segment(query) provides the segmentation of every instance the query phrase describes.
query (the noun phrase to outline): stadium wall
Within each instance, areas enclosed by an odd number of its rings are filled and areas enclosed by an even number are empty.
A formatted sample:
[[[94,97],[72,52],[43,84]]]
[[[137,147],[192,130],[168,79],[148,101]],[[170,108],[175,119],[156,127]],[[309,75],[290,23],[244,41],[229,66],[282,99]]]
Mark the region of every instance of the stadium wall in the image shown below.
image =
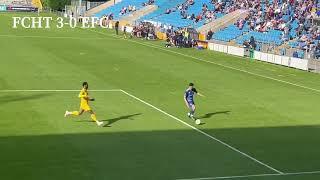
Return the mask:
[[[253,59],[261,61],[270,63],[298,69],[308,71],[309,69],[309,60],[296,58],[285,56],[281,56],[268,53],[258,52],[260,51],[254,51],[254,55]],[[233,46],[211,43],[208,44],[208,49],[211,50],[221,52],[228,54],[233,55],[244,57],[246,56],[246,50],[243,48]]]

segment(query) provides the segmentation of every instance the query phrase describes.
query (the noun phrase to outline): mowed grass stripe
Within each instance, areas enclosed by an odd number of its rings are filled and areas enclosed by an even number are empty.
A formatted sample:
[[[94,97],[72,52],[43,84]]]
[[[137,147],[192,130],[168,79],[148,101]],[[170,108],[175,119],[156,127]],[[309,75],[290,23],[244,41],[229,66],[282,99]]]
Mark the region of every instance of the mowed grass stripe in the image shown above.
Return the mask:
[[[264,166],[278,173],[282,174],[283,172],[280,171],[270,166],[247,154],[228,144],[222,141],[211,135],[210,135],[199,129],[168,113],[143,100],[131,94],[126,91],[119,89],[112,89],[108,90],[91,90],[89,91],[98,92],[110,92],[117,91],[121,92],[138,101],[166,115],[191,128],[202,134],[207,137],[208,137],[213,140],[218,142],[223,145],[240,154],[258,163],[259,164]],[[0,92],[76,92],[80,90],[48,90],[42,89],[44,90],[0,90]]]
[[[126,91],[122,90],[122,92],[148,106],[168,116],[185,125],[200,133],[209,138],[215,141],[240,154],[254,161],[259,164],[264,166],[269,169],[280,174],[283,174],[283,172],[277,169],[276,169],[269,165],[260,161],[257,159],[249,155],[230,145],[203,131],[176,117],[164,111],[145,101],[131,94]]]
[[[0,89],[26,89],[33,88],[38,89],[47,88],[76,89],[81,88],[81,80],[88,80],[91,84],[93,89],[122,88],[127,90],[173,115],[188,122],[183,104],[181,103],[183,91],[189,80],[196,82],[198,88],[206,94],[208,98],[197,101],[199,115],[219,111],[231,111],[230,115],[218,114],[203,120],[207,123],[199,128],[208,133],[215,136],[264,161],[287,172],[293,172],[300,170],[320,169],[314,161],[310,158],[317,159],[317,154],[309,153],[318,148],[314,147],[299,149],[298,144],[310,146],[302,143],[303,139],[311,144],[316,144],[315,140],[307,141],[319,133],[302,132],[304,136],[296,137],[294,131],[284,131],[280,133],[273,133],[277,130],[264,131],[261,127],[276,126],[292,126],[307,125],[311,122],[317,122],[318,112],[312,109],[312,104],[316,105],[317,94],[307,89],[296,88],[289,84],[283,86],[279,82],[268,80],[232,69],[209,65],[205,62],[195,60],[147,46],[141,46],[125,41],[113,42],[94,41],[58,40],[37,39],[32,42],[22,38],[16,39],[12,38],[17,44],[3,45],[5,58],[2,74]],[[304,75],[299,77],[302,81],[295,81],[299,78],[276,78],[277,74],[283,69],[267,64],[239,61],[239,58],[228,57],[214,52],[185,49],[170,49],[181,53],[190,54],[210,61],[210,55],[217,58],[218,62],[237,68],[291,82],[295,82],[304,86],[319,89],[314,83],[309,83],[307,78],[315,75],[290,69],[283,70],[283,72],[290,72]],[[200,163],[189,168],[197,169],[194,174],[179,175],[173,177],[203,177],[258,173],[268,173],[264,167],[259,166],[243,157],[244,168],[252,171],[237,172],[225,164],[213,168],[209,162],[207,167],[200,168]],[[29,44],[25,58],[9,51],[10,49],[25,49]],[[255,134],[245,135],[251,129],[237,130],[238,127],[257,127]],[[69,31],[62,30],[57,35],[61,36],[75,34]],[[189,140],[198,133],[185,137],[185,142],[196,143]],[[122,128],[132,129],[125,122],[118,125]],[[215,172],[201,174],[202,169],[211,169]],[[290,135],[296,139],[297,144],[296,149],[291,140]],[[195,148],[189,151],[195,155],[200,152]],[[88,31],[92,37],[99,37],[99,34]],[[254,168],[245,168],[245,163],[250,163]],[[221,159],[228,159],[221,150]],[[277,70],[263,73],[271,67]],[[273,96],[263,94],[267,91],[272,92]],[[226,131],[219,132],[218,128],[226,128]],[[173,170],[177,170],[177,166],[169,166]],[[226,169],[224,173],[219,173],[219,169]],[[207,140],[200,135],[199,140]],[[37,53],[28,55],[28,51]],[[209,56],[201,56],[206,52]],[[170,124],[162,128],[170,128]],[[57,32],[47,32],[51,35]],[[158,45],[160,42],[151,42]],[[192,70],[189,77],[187,74]],[[125,113],[117,110],[120,114]],[[201,157],[208,155],[204,153]],[[287,133],[286,138],[282,137]],[[284,155],[283,151],[288,151]],[[311,154],[309,158],[306,154]],[[118,162],[122,162],[121,157]],[[255,168],[260,170],[255,172]]]
[[[237,71],[260,77],[271,80],[276,81],[282,83],[288,84],[294,86],[312,91],[319,93],[320,91],[319,89],[317,89],[305,86],[290,82],[275,78],[259,74],[233,67],[211,61],[206,60],[201,58],[188,55],[178,52],[170,50],[171,49],[164,48],[160,46],[148,43],[143,43],[128,39],[124,39],[118,36],[104,33],[95,30],[89,29],[90,31],[109,36],[124,40],[141,45],[150,47],[158,49],[164,51],[176,54],[193,59],[208,63],[213,64],[219,66]]]
[[[243,158],[236,153],[232,151],[227,149],[223,146],[222,146],[218,143],[206,143],[207,139],[203,138],[203,136],[192,130],[187,130],[189,135],[187,136],[183,134],[185,130],[181,129],[182,131],[173,132],[173,134],[178,134],[176,135],[180,137],[176,143],[176,137],[172,136],[171,137],[170,126],[181,126],[181,124],[179,123],[173,123],[170,117],[164,119],[166,120],[161,120],[161,117],[167,117],[158,113],[152,109],[148,108],[145,104],[141,104],[141,107],[147,111],[151,111],[155,112],[155,115],[149,116],[144,118],[144,120],[138,122],[134,122],[134,121],[131,123],[137,124],[139,124],[135,126],[140,126],[141,128],[145,128],[146,132],[137,132],[140,133],[144,133],[143,137],[147,137],[150,135],[147,133],[156,133],[157,135],[157,131],[151,132],[148,128],[148,123],[155,124],[152,126],[160,126],[160,128],[162,123],[167,124],[167,130],[163,130],[166,132],[161,133],[164,138],[166,143],[173,144],[175,144],[176,147],[183,146],[181,147],[188,146],[192,146],[192,148],[190,149],[183,148],[179,148],[179,152],[172,150],[174,149],[167,150],[168,147],[172,148],[172,146],[165,147],[161,147],[166,151],[164,152],[160,149],[156,149],[156,151],[150,152],[151,156],[152,154],[158,156],[165,153],[169,154],[177,154],[177,159],[182,160],[187,162],[194,161],[199,161],[199,158],[207,159],[201,161],[201,164],[199,164],[195,167],[192,169],[196,169],[200,167],[204,168],[204,167],[203,163],[209,165],[205,167],[208,167],[208,170],[217,164],[224,162],[223,165],[225,162],[223,161],[230,159],[230,156],[234,158],[231,159],[236,162],[231,163],[237,168],[242,169],[244,169],[241,171],[246,171],[251,172],[254,173],[258,173],[255,168],[259,169],[261,173],[265,172],[265,168],[262,166],[255,166],[258,165],[254,163],[245,158]],[[105,134],[101,133],[103,129],[103,128],[96,127],[94,123],[92,123],[92,125],[86,123],[78,120],[66,119],[63,118],[63,113],[57,115],[59,116],[61,115],[61,118],[53,117],[50,117],[50,119],[36,119],[40,121],[45,120],[47,120],[53,122],[59,121],[60,126],[56,126],[56,129],[63,128],[70,128],[71,124],[75,129],[82,128],[86,129],[89,128],[96,130],[94,131],[99,131],[100,133],[96,135],[93,133],[95,132],[89,132],[93,134],[92,135],[88,134],[82,134],[78,132],[79,133],[72,134],[48,135],[49,136],[55,136],[53,137],[60,136],[85,136],[81,138],[80,138],[74,142],[74,141],[70,140],[70,142],[62,147],[57,147],[61,152],[64,147],[68,153],[74,154],[75,156],[79,156],[79,152],[83,154],[78,158],[85,159],[89,156],[91,156],[87,154],[89,151],[92,156],[97,155],[92,152],[92,150],[88,151],[87,149],[83,150],[84,147],[83,148],[82,145],[78,145],[83,142],[83,146],[87,147],[95,147],[95,153],[96,151],[103,155],[103,153],[105,148],[109,149],[109,151],[107,152],[114,150],[115,147],[118,151],[118,146],[114,144],[114,142],[107,141],[109,137],[114,135],[110,135],[109,133],[105,132]],[[132,149],[139,149],[143,150],[144,148],[148,147],[148,143],[146,144],[140,144],[145,142],[135,138],[136,137],[134,132],[130,132],[134,135],[130,136],[130,134],[127,136],[131,138],[125,139],[131,144],[128,144],[128,149],[123,149],[120,153],[124,153],[134,157],[131,158],[135,160],[134,156],[140,157],[141,156],[145,158],[146,157],[151,158],[147,161],[154,161],[154,166],[155,168],[156,166],[158,171],[164,171],[162,167],[157,167],[158,165],[158,163],[155,157],[150,157],[149,153],[147,152],[142,153],[138,154],[132,154]],[[111,166],[116,167],[116,165],[112,163],[117,163],[126,162],[123,164],[130,163],[135,163],[133,162],[127,162],[129,159],[123,157],[118,154],[119,152],[115,151],[113,155],[113,157],[111,157],[107,155],[103,157],[98,156],[99,159],[102,158],[104,159],[104,163],[108,164]],[[33,166],[37,168],[37,164],[33,162],[35,162],[39,161],[39,158],[34,158],[33,161],[28,161],[28,157],[26,157],[24,161],[16,160],[14,157],[10,162],[10,167],[12,167],[15,162],[17,167],[20,162],[21,167],[26,167],[24,168],[19,168],[19,172],[20,172]],[[47,135],[36,135],[35,137],[31,136],[7,137],[1,137],[4,138],[8,138],[8,140],[4,140],[4,146],[10,144],[8,142],[10,138],[14,140],[13,141],[12,143],[18,143],[20,147],[24,145],[21,145],[20,141],[15,141],[14,139],[21,139],[25,138],[30,139],[38,139],[45,138]],[[47,151],[51,151],[50,149],[46,150],[43,150],[43,144],[49,144],[53,141],[51,140],[47,140],[46,142],[34,147],[37,151],[40,151],[41,155],[47,155],[46,153]],[[43,167],[52,168],[52,164],[59,163],[61,159],[55,159],[57,158],[50,159],[50,157],[45,157],[49,159],[47,160],[41,160],[42,163],[48,163],[48,165]],[[182,176],[181,172],[186,172],[178,170],[183,163],[184,162],[174,162],[172,163],[177,164],[180,166],[178,167],[173,166],[169,167],[164,167],[165,169],[167,168],[172,169]],[[86,140],[85,142],[86,137],[91,137],[89,136],[100,136],[98,143],[100,145],[96,145],[98,144],[92,139],[97,139],[97,137],[92,138],[89,144]],[[223,154],[229,154],[228,157],[221,161],[220,160],[217,156],[222,153]],[[101,177],[111,177],[108,175],[113,174],[120,174],[116,172],[112,173],[109,172],[103,176],[99,175],[96,176]],[[134,102],[130,102],[126,109],[135,104],[134,99],[133,99],[129,97],[128,100],[132,99],[133,101]],[[36,173],[35,177],[41,177],[41,173],[43,173],[43,169],[38,170],[40,173]],[[188,157],[182,159],[179,155],[187,153],[189,153]],[[130,126],[126,126],[125,124],[122,124],[122,126],[117,128],[128,128],[128,131],[130,131]],[[122,107],[115,105],[115,108],[120,108],[120,109],[116,111],[120,111],[121,113],[125,113],[127,112],[122,112],[124,110],[121,110]],[[154,174],[148,174],[145,176],[151,177],[154,179],[162,179],[160,178],[154,178]],[[116,132],[115,135],[117,137],[123,137],[122,133]],[[141,164],[143,164],[142,160],[146,161],[144,159],[139,158],[139,161],[141,163],[137,166],[141,167]],[[30,104],[23,104],[26,106],[32,106],[32,104],[36,102],[29,101]],[[7,177],[18,176],[18,173],[13,175],[11,176],[6,176],[7,174],[6,172],[4,177]],[[198,154],[193,154],[193,148],[197,150]],[[108,172],[108,168],[104,169],[104,167],[102,167],[103,172]],[[38,141],[34,140],[29,140],[32,142],[31,144],[35,145],[33,144]],[[71,148],[70,149],[70,144],[75,144],[75,147]],[[250,164],[249,168],[246,170],[246,167],[245,169],[247,163]],[[92,172],[92,170],[86,168],[86,172]],[[68,137],[70,138],[64,138],[63,137],[64,141],[68,141],[68,139],[73,137]],[[19,152],[19,156],[12,156],[17,158],[18,159],[19,159],[21,155]],[[77,159],[78,163],[82,163],[84,161]],[[141,173],[140,168],[136,172],[137,174]],[[26,153],[30,151],[30,147],[28,147],[26,151]],[[42,106],[45,110],[45,104],[41,104],[41,108]],[[9,152],[7,151],[11,148],[5,148],[5,152]],[[105,130],[103,131],[110,131],[107,126]],[[152,143],[157,144],[156,138]],[[6,157],[12,157],[10,153],[9,155],[6,155]],[[63,164],[65,165],[61,165],[61,167],[68,166],[68,165]],[[99,101],[99,102],[103,102],[101,97]],[[101,111],[98,111],[100,116],[101,118]],[[107,107],[108,101],[104,102],[105,103]],[[156,123],[157,119],[162,122],[160,122]],[[202,153],[207,155],[202,157]],[[53,128],[51,123],[49,127]],[[87,167],[82,164],[81,167]],[[53,176],[48,179],[52,179],[52,177],[56,177],[57,176]],[[11,151],[13,152],[20,151],[18,150],[14,150],[16,151]],[[157,117],[156,119],[152,119],[153,117]],[[78,146],[82,147],[82,148],[77,148],[77,146]],[[130,169],[133,168],[133,169],[136,167],[130,167]],[[59,92],[57,96],[61,95]],[[139,106],[139,103],[136,105],[134,106]],[[180,141],[184,139],[183,143]],[[242,162],[241,165],[238,161]],[[50,102],[49,98],[47,102]],[[24,103],[21,100],[21,104]],[[54,113],[54,116],[58,114]],[[24,125],[21,122],[20,125]],[[118,127],[114,126],[112,127],[116,128]],[[164,159],[163,157],[163,161],[167,161]],[[93,160],[92,163],[96,163]],[[127,175],[123,175],[124,178]],[[25,142],[27,144],[28,144],[26,140]],[[54,147],[52,151],[54,152]],[[121,141],[118,142],[121,144]],[[218,152],[216,152],[215,154],[216,149]],[[181,152],[181,151],[185,151],[186,152]],[[6,162],[6,159],[3,161]],[[39,104],[41,103],[37,103],[35,104]],[[137,111],[135,112],[139,112],[141,111]],[[29,116],[26,118],[30,118]],[[162,176],[166,176],[168,175],[164,175]],[[171,178],[169,179],[173,179],[175,178]],[[156,115],[159,114],[160,116]],[[217,150],[220,150],[220,154],[219,151]],[[90,163],[86,164],[89,165]],[[41,111],[41,109],[38,110]],[[118,133],[120,134],[116,135]],[[158,143],[161,144],[161,142]],[[201,145],[204,144],[204,146]],[[61,157],[61,155],[58,156]],[[123,96],[126,97],[128,96]],[[205,153],[202,152],[204,151]],[[181,156],[184,157],[186,156]],[[205,162],[202,161],[207,161]]]
[[[308,172],[297,172],[291,173],[273,174],[263,174],[245,175],[233,176],[215,177],[211,177],[195,178],[191,178],[175,179],[178,180],[210,180],[227,179],[245,179],[253,177],[263,177],[280,176],[292,176],[305,175],[316,174],[320,174],[320,171],[312,171]]]

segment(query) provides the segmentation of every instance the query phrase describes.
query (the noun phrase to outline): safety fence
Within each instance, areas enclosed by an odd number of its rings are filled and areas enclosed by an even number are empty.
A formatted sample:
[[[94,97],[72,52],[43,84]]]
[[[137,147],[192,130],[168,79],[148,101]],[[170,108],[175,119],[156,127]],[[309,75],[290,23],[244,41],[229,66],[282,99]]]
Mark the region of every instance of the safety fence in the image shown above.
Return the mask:
[[[276,54],[265,53],[257,51],[252,51],[253,55],[252,57],[253,59],[261,61],[280,65],[294,68],[302,70],[309,70],[309,60],[305,59],[301,59],[292,57],[275,55]],[[225,45],[212,43],[209,42],[208,47],[209,51],[210,50],[221,52],[228,54],[244,57],[247,56],[248,49],[243,48],[239,47]]]

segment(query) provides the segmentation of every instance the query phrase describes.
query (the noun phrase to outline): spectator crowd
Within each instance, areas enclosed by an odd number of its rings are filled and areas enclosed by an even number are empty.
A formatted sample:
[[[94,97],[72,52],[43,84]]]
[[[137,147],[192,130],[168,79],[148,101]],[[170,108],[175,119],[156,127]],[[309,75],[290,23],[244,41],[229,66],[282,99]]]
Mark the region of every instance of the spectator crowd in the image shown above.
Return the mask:
[[[132,32],[131,31],[131,36],[139,38],[143,38],[148,40],[152,40],[156,39],[155,28],[153,24],[148,22],[139,22],[141,23],[136,26],[134,26]]]
[[[168,29],[166,33],[166,47],[173,47],[173,46],[181,48],[183,47],[187,48],[196,47],[198,46],[198,44],[196,40],[192,38],[192,36],[190,32],[190,29],[186,28],[182,28],[177,30]]]
[[[320,3],[315,0],[280,0],[266,1],[263,3],[259,0],[238,0],[234,1],[237,8],[249,10],[249,14],[246,18],[238,20],[236,24],[239,29],[241,29],[245,26],[249,27],[249,31],[255,31],[264,33],[273,30],[277,30],[282,32],[280,37],[284,42],[292,40],[297,42],[294,47],[301,49],[308,52],[314,51],[319,49],[318,43],[320,39],[320,30],[317,25],[313,25],[313,20],[318,17],[319,17],[320,13],[319,9]]]
[[[200,1],[193,0],[185,0],[184,2],[175,6],[165,10],[164,14],[170,14],[174,12],[179,12],[181,19],[188,19],[196,23],[200,22],[206,24],[214,20],[218,17],[218,14],[227,14],[239,9],[247,10],[249,12],[246,17],[238,20],[235,24],[239,31],[246,27],[250,31],[254,31],[262,33],[273,31],[277,31],[281,32],[279,37],[283,42],[296,41],[295,46],[297,48],[309,52],[316,52],[320,58],[320,45],[318,45],[320,41],[320,28],[313,24],[314,19],[320,16],[320,1],[316,0],[231,0],[227,1],[221,0],[212,0],[202,4],[201,6],[201,10],[197,12],[188,10]],[[168,41],[172,45],[180,47],[185,46],[192,46],[193,43],[191,39],[187,37],[188,33],[180,29],[176,31],[169,29],[167,33]],[[148,28],[145,24],[140,24],[133,29],[134,36],[141,37],[149,37],[149,33],[155,36],[152,28]],[[136,7],[130,5],[127,7],[123,7],[119,13],[123,15],[136,10]],[[156,2],[153,0],[149,0],[141,5],[145,6],[150,5]],[[113,20],[114,14],[108,14],[104,16],[109,20]],[[207,35],[207,39],[212,39],[213,33],[211,30]],[[251,38],[248,43],[255,47],[256,43]]]

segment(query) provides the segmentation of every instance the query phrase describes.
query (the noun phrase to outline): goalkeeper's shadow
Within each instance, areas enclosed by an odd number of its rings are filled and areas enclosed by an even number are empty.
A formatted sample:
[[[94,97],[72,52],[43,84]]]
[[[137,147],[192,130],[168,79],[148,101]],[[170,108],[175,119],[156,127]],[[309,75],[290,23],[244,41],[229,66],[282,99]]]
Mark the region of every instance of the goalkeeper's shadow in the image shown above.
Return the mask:
[[[116,117],[116,118],[101,120],[108,123],[105,123],[104,127],[111,127],[111,125],[121,120],[134,120],[133,117],[141,115],[143,113],[137,113],[133,114],[127,115]]]

